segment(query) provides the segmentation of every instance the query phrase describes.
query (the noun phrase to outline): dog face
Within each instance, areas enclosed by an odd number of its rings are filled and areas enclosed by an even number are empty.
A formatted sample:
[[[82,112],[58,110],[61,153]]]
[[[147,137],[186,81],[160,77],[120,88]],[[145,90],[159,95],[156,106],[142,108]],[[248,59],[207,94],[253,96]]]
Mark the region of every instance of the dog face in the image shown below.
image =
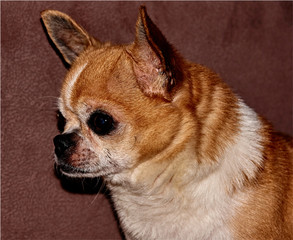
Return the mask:
[[[60,116],[65,119],[64,132],[54,138],[56,161],[62,172],[72,176],[112,176],[126,173],[133,170],[139,163],[146,162],[151,158],[165,159],[167,154],[171,155],[177,151],[174,147],[160,156],[161,150],[168,148],[178,133],[180,124],[183,120],[181,103],[184,99],[176,97],[180,91],[182,74],[180,68],[183,62],[149,18],[143,6],[137,22],[135,42],[129,45],[119,46],[102,43],[90,36],[68,16],[60,12],[48,10],[42,13],[42,18],[51,38],[66,60],[71,66],[63,84],[59,101]]]

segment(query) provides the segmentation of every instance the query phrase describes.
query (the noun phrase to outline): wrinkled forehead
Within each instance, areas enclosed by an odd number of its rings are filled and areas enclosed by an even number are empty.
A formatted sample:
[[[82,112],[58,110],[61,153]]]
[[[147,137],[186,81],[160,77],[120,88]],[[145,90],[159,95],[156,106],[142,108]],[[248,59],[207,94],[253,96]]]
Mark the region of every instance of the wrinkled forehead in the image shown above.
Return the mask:
[[[96,104],[110,104],[118,101],[124,96],[136,96],[140,95],[140,92],[136,85],[137,85],[132,69],[131,59],[123,48],[118,48],[97,50],[80,57],[67,74],[62,88],[60,105],[61,109],[69,110],[75,112],[80,106],[82,104],[89,108],[97,108]]]

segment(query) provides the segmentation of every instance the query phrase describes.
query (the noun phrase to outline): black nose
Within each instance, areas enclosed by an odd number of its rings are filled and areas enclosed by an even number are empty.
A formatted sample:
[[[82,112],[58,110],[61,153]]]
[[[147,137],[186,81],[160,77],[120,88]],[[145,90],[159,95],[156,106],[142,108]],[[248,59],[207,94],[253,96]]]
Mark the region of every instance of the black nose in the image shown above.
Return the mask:
[[[57,135],[53,140],[55,147],[55,153],[58,158],[62,157],[66,152],[69,148],[75,145],[75,142],[73,138],[73,134],[59,134],[61,135]]]

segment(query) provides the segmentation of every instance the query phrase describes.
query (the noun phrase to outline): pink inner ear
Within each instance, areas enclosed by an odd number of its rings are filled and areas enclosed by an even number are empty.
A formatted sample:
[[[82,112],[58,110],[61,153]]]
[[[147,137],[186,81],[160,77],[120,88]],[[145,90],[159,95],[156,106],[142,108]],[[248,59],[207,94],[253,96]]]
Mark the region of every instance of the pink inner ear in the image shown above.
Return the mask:
[[[131,54],[135,62],[134,65],[134,71],[137,77],[137,81],[140,87],[143,91],[145,93],[152,96],[157,95],[166,99],[166,100],[170,100],[172,93],[171,92],[175,85],[175,81],[180,80],[175,78],[180,76],[177,72],[180,68],[180,57],[177,62],[177,55],[172,46],[168,43],[166,39],[157,27],[151,20],[147,14],[145,7],[140,7],[140,15],[137,22],[136,29],[136,39]]]
[[[141,62],[134,62],[133,68],[134,70],[135,76],[136,74],[138,84],[142,91],[149,96],[160,95],[158,96],[165,97],[166,94],[164,86],[165,84],[165,79],[164,75],[160,74],[160,70],[157,68],[153,66],[155,65],[149,62],[139,61]]]

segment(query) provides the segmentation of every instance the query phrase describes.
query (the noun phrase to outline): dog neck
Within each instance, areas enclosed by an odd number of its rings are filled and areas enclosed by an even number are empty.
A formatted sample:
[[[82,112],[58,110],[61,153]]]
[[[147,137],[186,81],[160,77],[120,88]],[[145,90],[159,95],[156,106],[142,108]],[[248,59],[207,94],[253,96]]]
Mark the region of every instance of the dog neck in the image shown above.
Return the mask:
[[[231,193],[236,189],[241,188],[245,183],[253,180],[258,169],[262,163],[263,140],[261,135],[262,124],[256,113],[251,109],[239,98],[216,76],[203,67],[192,65],[190,72],[191,79],[197,79],[197,82],[188,82],[177,95],[172,104],[180,109],[182,118],[179,129],[175,137],[166,148],[155,156],[141,163],[128,171],[110,178],[109,184],[115,186],[121,186],[131,192],[153,195],[167,188],[182,192],[189,185],[196,188],[209,181],[213,182],[217,186],[225,186],[225,191]],[[210,184],[207,188],[213,187]]]

